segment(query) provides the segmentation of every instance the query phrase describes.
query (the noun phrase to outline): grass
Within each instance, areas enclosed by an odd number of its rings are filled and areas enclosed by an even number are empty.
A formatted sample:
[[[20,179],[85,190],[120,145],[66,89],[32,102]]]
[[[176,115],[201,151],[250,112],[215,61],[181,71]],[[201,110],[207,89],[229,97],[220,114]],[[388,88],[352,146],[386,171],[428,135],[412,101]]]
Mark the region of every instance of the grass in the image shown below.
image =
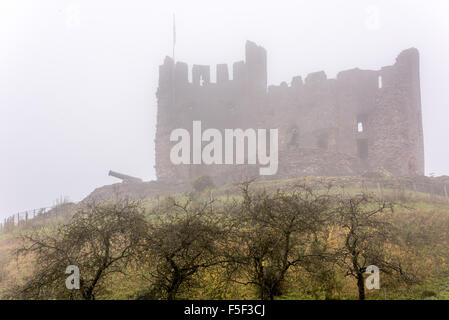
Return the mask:
[[[449,224],[449,203],[447,198],[409,190],[379,189],[377,182],[353,177],[326,178],[312,177],[277,180],[262,180],[254,182],[254,188],[267,190],[268,192],[284,188],[288,189],[298,184],[315,185],[323,185],[331,183],[338,187],[332,192],[344,192],[350,195],[359,194],[361,190],[374,194],[387,200],[396,202],[394,218],[403,232],[409,232],[414,234],[427,233],[444,236]],[[413,264],[424,275],[422,283],[407,287],[386,279],[383,283],[384,290],[367,291],[367,299],[406,299],[449,299],[449,264],[445,259],[449,258],[449,249],[444,246],[431,246],[424,241]],[[0,235],[0,298],[4,289],[13,281],[19,281],[20,276],[30,271],[31,261],[22,261],[23,267],[19,269],[10,252],[17,244],[18,238],[32,228],[36,228],[43,232],[52,232],[57,225],[68,221],[76,209],[74,204],[52,217],[33,221],[28,226],[22,225],[11,232]],[[354,279],[339,274],[335,277],[333,288],[327,289],[320,286],[302,270],[296,268],[287,278],[288,288],[283,295],[277,299],[289,300],[322,299],[326,298],[337,299],[357,299],[357,291]],[[251,299],[257,295],[252,287],[234,284],[229,286],[224,291],[222,279],[213,271],[203,274],[196,289],[180,298],[194,299]],[[111,278],[102,299],[131,299],[136,297],[136,288],[144,288],[148,284],[130,268],[127,276],[115,273]],[[175,198],[185,200],[192,196],[206,199],[211,197],[222,203],[241,199],[236,185],[228,185],[205,191],[201,194],[181,193],[171,194]],[[160,205],[165,197],[143,199],[143,203],[148,212]],[[157,219],[152,215],[148,214],[148,219]]]

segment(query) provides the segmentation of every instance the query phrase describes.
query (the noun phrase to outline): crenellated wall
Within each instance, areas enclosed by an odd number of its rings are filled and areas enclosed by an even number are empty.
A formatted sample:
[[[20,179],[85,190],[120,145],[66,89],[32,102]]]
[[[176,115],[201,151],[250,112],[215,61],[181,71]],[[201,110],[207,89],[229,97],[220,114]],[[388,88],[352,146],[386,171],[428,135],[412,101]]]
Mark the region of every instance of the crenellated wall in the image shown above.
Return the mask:
[[[219,182],[230,182],[249,175],[257,175],[259,165],[172,165],[169,156],[173,143],[169,141],[171,131],[177,128],[184,128],[191,131],[193,120],[201,120],[203,129],[212,128],[222,129],[229,128],[279,129],[279,176],[322,175],[357,175],[367,171],[386,170],[397,176],[424,175],[424,154],[419,75],[419,52],[414,48],[403,51],[397,58],[394,65],[375,70],[361,70],[357,68],[340,72],[335,79],[328,79],[323,71],[308,74],[304,79],[299,76],[293,78],[290,85],[284,82],[277,86],[267,86],[267,62],[265,49],[248,40],[246,44],[245,61],[235,62],[232,66],[232,80],[226,64],[217,64],[216,83],[210,81],[210,66],[192,65],[192,82],[188,81],[188,65],[181,62],[174,63],[168,56],[159,69],[158,107],[156,141],[156,172],[158,179],[170,181],[189,181],[202,174],[209,174]]]

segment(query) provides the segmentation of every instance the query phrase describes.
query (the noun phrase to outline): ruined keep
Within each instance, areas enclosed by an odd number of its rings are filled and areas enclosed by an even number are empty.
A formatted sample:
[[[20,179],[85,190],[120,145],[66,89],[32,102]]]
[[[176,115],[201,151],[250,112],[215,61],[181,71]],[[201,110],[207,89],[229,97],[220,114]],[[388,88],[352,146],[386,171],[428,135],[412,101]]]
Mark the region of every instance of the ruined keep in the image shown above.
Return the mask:
[[[267,86],[267,54],[265,49],[248,40],[246,44],[245,61],[235,62],[232,67],[232,76],[226,64],[217,64],[216,69],[216,83],[211,81],[209,65],[192,65],[192,81],[188,81],[188,64],[167,57],[159,69],[159,86],[157,92],[158,106],[156,140],[156,173],[159,181],[187,182],[201,175],[211,175],[218,183],[229,183],[245,177],[257,176],[259,165],[240,165],[173,165],[170,160],[170,151],[175,142],[170,142],[170,132],[178,127],[192,131],[192,121],[201,120],[203,129],[212,128],[223,130],[227,128],[262,128],[279,130],[279,170],[274,178],[304,176],[352,176],[375,171],[384,170],[396,176],[424,175],[424,154],[420,91],[419,56],[417,49],[411,48],[400,53],[394,65],[383,67],[379,70],[362,70],[357,68],[340,72],[335,79],[328,79],[323,71],[308,74],[303,80],[300,76],[293,77],[289,86],[285,81],[277,86]]]

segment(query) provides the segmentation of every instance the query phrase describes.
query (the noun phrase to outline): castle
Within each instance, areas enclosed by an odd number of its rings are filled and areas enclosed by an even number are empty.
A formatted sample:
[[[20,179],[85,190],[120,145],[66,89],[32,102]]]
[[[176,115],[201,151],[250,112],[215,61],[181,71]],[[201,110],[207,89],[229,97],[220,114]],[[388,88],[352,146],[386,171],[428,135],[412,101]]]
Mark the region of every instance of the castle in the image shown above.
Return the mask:
[[[174,143],[170,141],[170,134],[176,127],[191,130],[193,121],[200,120],[204,128],[215,128],[221,130],[228,128],[277,128],[279,133],[279,168],[275,178],[303,176],[353,176],[383,170],[397,176],[407,176],[424,175],[424,153],[419,70],[419,52],[413,48],[400,52],[394,65],[383,67],[379,70],[362,70],[357,68],[340,72],[335,79],[328,79],[323,71],[308,74],[303,80],[300,76],[293,77],[289,86],[285,81],[277,86],[267,86],[267,54],[265,49],[247,40],[244,61],[235,62],[232,67],[232,80],[227,64],[217,64],[216,69],[216,83],[211,82],[209,65],[193,65],[191,83],[188,76],[188,64],[174,61],[168,56],[159,68],[159,86],[157,92],[158,106],[156,140],[156,174],[159,181],[188,182],[202,175],[209,175],[219,183],[229,183],[244,178],[258,175],[258,166],[249,164],[233,165],[204,164],[184,165],[174,165],[170,160],[170,151]]]

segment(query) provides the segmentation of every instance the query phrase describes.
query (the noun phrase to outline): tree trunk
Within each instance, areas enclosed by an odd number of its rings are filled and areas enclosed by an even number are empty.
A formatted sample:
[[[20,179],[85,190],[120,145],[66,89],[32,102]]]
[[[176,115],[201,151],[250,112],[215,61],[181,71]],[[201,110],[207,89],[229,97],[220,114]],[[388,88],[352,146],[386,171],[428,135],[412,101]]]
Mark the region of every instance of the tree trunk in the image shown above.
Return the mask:
[[[167,295],[167,300],[175,300],[176,298],[177,293],[181,284],[181,280],[179,278],[175,278],[172,282],[168,290]]]
[[[265,285],[263,281],[260,286],[259,296],[260,300],[265,300]]]
[[[357,276],[357,283],[359,295],[359,300],[365,300],[365,292],[364,281],[363,274],[359,273]]]
[[[274,296],[273,291],[272,289],[269,294],[269,300],[273,301],[274,300]]]

